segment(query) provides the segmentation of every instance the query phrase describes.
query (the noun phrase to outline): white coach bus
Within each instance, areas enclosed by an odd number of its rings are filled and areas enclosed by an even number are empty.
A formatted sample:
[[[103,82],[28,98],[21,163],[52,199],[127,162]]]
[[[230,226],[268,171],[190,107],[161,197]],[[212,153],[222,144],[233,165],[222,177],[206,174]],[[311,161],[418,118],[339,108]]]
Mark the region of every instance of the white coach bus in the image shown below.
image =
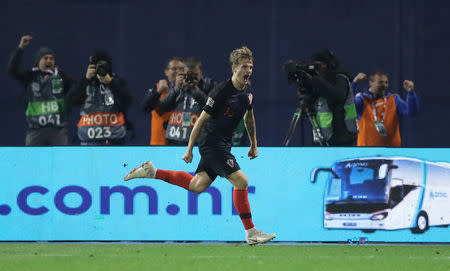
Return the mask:
[[[431,226],[448,226],[450,222],[450,163],[435,163],[403,157],[374,157],[337,161],[332,168],[318,168],[313,171],[311,178],[311,182],[315,183],[319,172],[324,171],[329,173],[324,196],[324,228],[360,229],[366,232],[372,232],[376,230],[390,230],[410,228],[413,233],[423,233]]]

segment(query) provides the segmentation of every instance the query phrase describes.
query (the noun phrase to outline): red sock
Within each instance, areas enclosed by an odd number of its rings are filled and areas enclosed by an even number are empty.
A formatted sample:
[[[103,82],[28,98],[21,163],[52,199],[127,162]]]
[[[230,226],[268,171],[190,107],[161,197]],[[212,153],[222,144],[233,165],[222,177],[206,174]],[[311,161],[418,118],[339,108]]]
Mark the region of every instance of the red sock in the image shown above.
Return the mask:
[[[181,171],[177,171],[165,170],[157,169],[156,173],[155,178],[162,180],[171,184],[179,186],[186,189],[187,190],[189,190],[189,185],[191,180],[194,176],[186,172]]]
[[[248,194],[247,189],[241,190],[239,190],[233,189],[233,202],[235,207],[239,214],[245,229],[246,230],[253,228],[254,226],[252,219],[250,207],[248,200]]]

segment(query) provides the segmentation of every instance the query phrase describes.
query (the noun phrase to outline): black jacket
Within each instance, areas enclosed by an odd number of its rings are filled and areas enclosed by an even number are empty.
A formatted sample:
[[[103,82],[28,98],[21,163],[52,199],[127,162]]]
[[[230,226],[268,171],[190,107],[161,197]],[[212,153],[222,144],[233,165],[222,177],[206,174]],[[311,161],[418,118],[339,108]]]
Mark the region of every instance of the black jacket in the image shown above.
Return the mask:
[[[114,97],[115,102],[121,112],[126,113],[131,103],[131,98],[128,86],[125,80],[122,79],[115,75],[113,75],[112,80],[109,86]],[[70,90],[68,94],[68,98],[71,103],[76,104],[84,104],[86,97],[86,87],[90,84],[100,84],[97,78],[90,80],[83,78],[78,80]]]
[[[202,107],[206,104],[206,101],[208,97],[209,92],[214,88],[217,82],[208,78],[202,79],[199,83],[197,89],[192,92],[192,95],[196,102]],[[179,101],[181,96],[184,96],[183,92],[186,91],[182,85],[181,89],[176,89],[174,88],[170,89],[166,96],[162,99],[159,106],[159,110],[162,113],[172,111],[176,106]],[[159,96],[156,97],[159,99]]]
[[[23,60],[24,49],[18,48],[12,52],[12,54],[8,64],[8,73],[15,79],[20,82],[24,85],[26,89],[36,76],[43,75],[46,73],[39,69],[25,70],[21,67]],[[64,72],[59,70],[59,74],[63,80],[64,84],[63,93],[67,94],[73,86],[74,82],[75,82],[73,78],[69,75]],[[28,96],[26,96],[26,102],[28,102]]]
[[[345,115],[344,105],[346,100],[347,95],[353,95],[349,83],[350,77],[347,73],[340,71],[333,72],[329,72],[325,77],[317,76],[312,77],[310,81],[311,88],[309,93],[314,97],[324,97],[327,101],[330,108],[333,114],[333,120],[332,124],[333,134],[328,143],[332,146],[352,146],[356,140],[357,134],[355,133],[350,133],[347,129],[344,121]],[[346,76],[336,76],[340,73]]]

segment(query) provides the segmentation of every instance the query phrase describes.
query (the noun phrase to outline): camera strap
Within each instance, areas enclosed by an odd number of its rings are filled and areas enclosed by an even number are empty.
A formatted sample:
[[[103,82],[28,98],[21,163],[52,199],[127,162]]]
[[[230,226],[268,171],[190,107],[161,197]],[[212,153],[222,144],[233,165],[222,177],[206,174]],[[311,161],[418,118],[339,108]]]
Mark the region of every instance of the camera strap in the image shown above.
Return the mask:
[[[307,110],[307,114],[309,118],[312,125],[313,139],[313,141],[320,144],[320,146],[329,146],[328,142],[324,138],[320,129],[319,123],[317,119],[317,114],[312,114],[308,111]]]
[[[376,101],[372,100],[372,109],[374,120],[375,122],[379,122],[383,123],[384,121],[385,113],[386,109],[387,99],[385,95],[382,104],[383,108],[381,114],[380,120],[378,120],[376,112],[376,106],[380,104],[375,104],[375,102]]]
[[[384,123],[383,125],[385,115],[387,100],[386,96],[384,96],[384,99],[382,104],[383,108],[381,113],[381,117],[379,121],[377,118],[376,111],[376,105],[374,101],[372,101],[372,110],[374,118],[374,123],[375,127],[379,134],[379,135],[384,137],[387,136],[386,127],[385,129]]]
[[[190,95],[184,95],[183,110],[186,111],[187,107],[187,103],[189,98],[189,108],[191,111],[193,107],[195,103],[195,102],[194,98]]]

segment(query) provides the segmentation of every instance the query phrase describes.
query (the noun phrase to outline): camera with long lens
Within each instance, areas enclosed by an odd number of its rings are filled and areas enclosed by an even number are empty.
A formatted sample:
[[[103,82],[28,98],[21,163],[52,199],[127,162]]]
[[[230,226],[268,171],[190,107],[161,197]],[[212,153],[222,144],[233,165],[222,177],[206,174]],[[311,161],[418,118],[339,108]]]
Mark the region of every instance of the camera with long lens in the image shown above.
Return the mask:
[[[197,73],[190,71],[188,71],[185,75],[185,79],[186,83],[191,84],[192,84],[196,81],[198,80],[197,75]]]
[[[317,74],[316,69],[317,71],[317,64],[313,62],[303,62],[301,61],[297,62],[292,60],[288,60],[284,65],[284,71],[287,73],[288,77],[288,82],[289,84],[296,83],[300,86],[304,86],[304,81],[308,76],[311,77]]]
[[[288,84],[296,84],[297,88],[297,97],[299,101],[300,106],[312,112],[314,111],[313,105],[316,97],[309,96],[310,91],[308,91],[311,86],[307,85],[307,80],[312,78],[313,76],[317,75],[317,64],[313,62],[301,61],[295,61],[289,60],[284,65],[284,71],[286,72],[288,79]]]
[[[284,146],[288,146],[297,126],[299,119],[302,117],[303,111],[310,122],[312,127],[313,141],[321,146],[329,146],[329,144],[323,136],[317,115],[316,103],[318,98],[317,94],[314,94],[311,79],[318,74],[319,67],[317,63],[311,61],[301,62],[303,61],[298,62],[290,60],[284,64],[284,70],[287,74],[288,78],[288,83],[291,84],[296,83],[297,89],[297,95],[299,104],[294,114],[286,137],[283,143]]]

